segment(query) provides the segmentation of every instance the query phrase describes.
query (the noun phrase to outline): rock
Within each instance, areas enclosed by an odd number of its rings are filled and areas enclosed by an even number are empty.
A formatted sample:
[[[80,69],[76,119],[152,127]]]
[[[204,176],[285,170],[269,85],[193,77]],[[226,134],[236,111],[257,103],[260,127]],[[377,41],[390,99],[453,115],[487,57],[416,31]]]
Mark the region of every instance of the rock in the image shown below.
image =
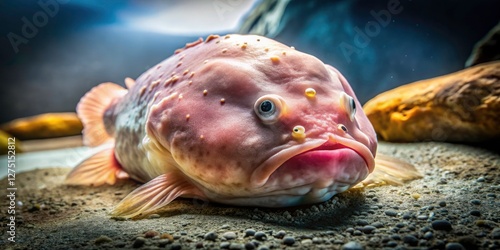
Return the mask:
[[[364,110],[380,138],[387,141],[409,142],[429,140],[436,141],[472,142],[492,140],[500,137],[500,87],[500,61],[478,65],[458,72],[401,86],[378,95],[364,105]]]
[[[476,43],[471,54],[466,63],[466,67],[468,67],[487,62],[496,60],[500,60],[500,23],[499,23],[491,29],[486,36]]]
[[[16,138],[13,142],[12,139],[8,139],[15,137],[1,130],[0,131],[0,155],[7,154],[8,152],[9,151],[14,151],[17,153],[21,153],[23,150],[20,140]],[[11,143],[11,149],[12,149],[12,145],[14,146],[13,149],[15,149],[15,150],[9,150],[9,142]]]
[[[133,247],[135,248],[139,248],[143,246],[145,244],[146,240],[144,237],[137,237],[133,243]]]
[[[492,230],[491,234],[491,238],[494,239],[500,239],[500,228],[496,228]]]
[[[417,246],[418,244],[418,240],[415,236],[411,235],[406,235],[405,237],[404,235],[403,241],[411,246]]]
[[[264,232],[258,231],[260,232],[256,232],[254,236],[254,238],[260,241],[264,241],[267,240],[267,236]]]
[[[145,238],[152,238],[156,236],[160,235],[160,233],[156,231],[152,230],[149,230],[145,232],[144,235]]]
[[[245,236],[243,237],[254,236],[256,232],[255,231],[254,229],[246,229],[245,232]]]
[[[112,242],[112,239],[110,237],[103,235],[99,236],[99,237],[95,239],[95,244],[99,245],[100,244],[111,242]]]
[[[465,246],[464,248],[460,243],[456,243],[452,242],[451,243],[447,243],[445,247],[445,250],[465,250]]]
[[[441,230],[448,231],[452,230],[452,226],[450,222],[446,220],[437,220],[432,222],[432,228],[436,230]]]
[[[295,242],[295,238],[291,236],[286,236],[288,237],[284,237],[283,240],[283,244],[290,246],[294,244]]]
[[[214,232],[209,232],[205,234],[204,237],[205,240],[215,241],[217,239],[218,235]]]
[[[347,244],[342,245],[341,249],[344,250],[362,250],[365,248],[359,243],[354,241],[350,241],[350,242],[345,243]]]
[[[1,125],[0,129],[21,140],[50,138],[66,136],[77,135],[81,133],[83,126],[80,120],[74,112],[69,112],[65,113],[48,113],[24,118],[20,118]]]
[[[397,216],[397,212],[393,210],[386,210],[384,213],[388,216],[394,217]]]
[[[236,233],[234,232],[228,231],[230,232],[226,232],[221,236],[228,240],[231,240],[236,238]]]

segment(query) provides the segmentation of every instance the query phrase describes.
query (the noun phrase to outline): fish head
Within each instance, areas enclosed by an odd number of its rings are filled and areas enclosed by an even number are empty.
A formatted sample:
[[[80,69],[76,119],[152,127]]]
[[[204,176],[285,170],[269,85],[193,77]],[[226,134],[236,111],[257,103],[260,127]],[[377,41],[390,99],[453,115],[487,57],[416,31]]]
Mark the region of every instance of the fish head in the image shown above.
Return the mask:
[[[180,170],[212,200],[238,205],[287,206],[323,201],[363,180],[373,169],[377,142],[374,130],[349,84],[339,71],[314,57],[264,37],[232,35],[229,39],[221,37],[207,43],[197,45],[180,52],[184,62],[182,66],[197,73],[191,78],[181,79],[183,86],[159,96],[151,106],[147,126],[148,136],[160,149],[158,154],[170,154]]]

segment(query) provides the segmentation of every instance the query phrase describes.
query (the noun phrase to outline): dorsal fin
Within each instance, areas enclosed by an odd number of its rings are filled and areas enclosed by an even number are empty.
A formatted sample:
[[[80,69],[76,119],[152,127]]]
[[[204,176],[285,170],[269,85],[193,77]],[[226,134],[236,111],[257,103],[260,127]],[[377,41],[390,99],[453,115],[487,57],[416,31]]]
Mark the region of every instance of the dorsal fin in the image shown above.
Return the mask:
[[[77,113],[84,127],[83,132],[83,144],[92,147],[100,145],[112,138],[106,131],[103,120],[104,114],[111,104],[116,98],[120,98],[125,95],[128,91],[122,87],[116,84],[109,82],[105,82],[93,88],[83,96],[77,106]]]
[[[124,81],[127,88],[128,89],[130,90],[135,84],[136,83],[135,80],[129,77],[126,77]]]

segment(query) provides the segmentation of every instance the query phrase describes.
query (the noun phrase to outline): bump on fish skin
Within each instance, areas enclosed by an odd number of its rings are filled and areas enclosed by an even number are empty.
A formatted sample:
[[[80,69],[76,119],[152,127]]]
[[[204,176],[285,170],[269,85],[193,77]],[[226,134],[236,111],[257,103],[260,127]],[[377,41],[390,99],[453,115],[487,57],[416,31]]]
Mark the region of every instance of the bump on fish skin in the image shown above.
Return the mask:
[[[124,81],[127,88],[127,89],[131,89],[135,84],[136,83],[135,80],[129,77],[125,78],[125,81]]]
[[[209,35],[206,39],[205,43],[207,43],[211,41],[220,37],[219,35]]]
[[[303,126],[299,125],[297,126],[295,126],[292,131],[292,137],[297,140],[302,140],[306,138],[305,129]]]
[[[316,90],[313,88],[307,88],[305,91],[305,95],[310,98],[312,98],[316,96]]]
[[[278,64],[280,62],[280,58],[277,56],[271,56],[270,59],[274,64]]]

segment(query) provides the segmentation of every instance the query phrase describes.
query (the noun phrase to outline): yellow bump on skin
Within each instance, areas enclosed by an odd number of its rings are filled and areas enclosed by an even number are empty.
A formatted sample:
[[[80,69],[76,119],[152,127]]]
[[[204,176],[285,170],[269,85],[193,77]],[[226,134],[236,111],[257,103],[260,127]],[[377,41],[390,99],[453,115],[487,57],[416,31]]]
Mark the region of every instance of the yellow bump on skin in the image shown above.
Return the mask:
[[[147,86],[142,86],[144,87],[141,87],[139,91],[139,95],[141,96],[145,93],[146,87]]]
[[[294,50],[295,50],[295,47],[293,46],[289,47]]]
[[[247,48],[247,44],[243,44],[241,47],[241,49],[246,49]]]
[[[186,120],[189,120],[190,116],[190,114],[187,114],[186,116]]]
[[[200,138],[202,141],[204,139],[204,135],[200,135],[199,139]]]
[[[316,93],[315,89],[311,88],[307,88],[305,91],[305,95],[308,97],[312,98],[315,97]]]
[[[209,63],[208,62],[208,60],[204,60],[203,64]]]
[[[158,80],[153,81],[151,85],[150,84],[151,89],[154,89],[160,82],[159,78]]]
[[[297,140],[302,140],[306,138],[305,130],[306,129],[302,126],[299,125],[294,127],[292,133],[292,137]]]
[[[228,35],[227,35],[223,38],[228,39],[231,37]]]
[[[189,69],[186,69],[183,73],[183,75],[185,75],[189,73]]]
[[[153,97],[153,101],[156,101],[157,98],[161,92],[156,92]]]
[[[273,63],[279,63],[280,60],[278,56],[271,56],[270,59]]]
[[[178,99],[180,99],[178,100],[183,99],[183,95],[181,94],[179,94]]]
[[[284,52],[283,50],[282,55],[284,55],[285,57],[286,53],[285,50]]]
[[[195,72],[191,72],[190,76],[188,77],[191,78],[195,75]]]
[[[165,81],[164,86],[166,86],[172,83],[175,83],[179,78],[180,77],[173,75],[175,76],[173,76]]]
[[[264,51],[267,52],[269,51],[269,48],[265,48]]]
[[[225,100],[226,99],[222,98],[220,100],[221,105],[225,104]]]
[[[188,84],[188,85],[192,85],[193,81],[189,81]]]
[[[209,92],[205,89],[203,92],[203,94],[205,97],[208,93]]]
[[[227,51],[227,49],[224,49],[223,48],[222,53],[226,53]]]

